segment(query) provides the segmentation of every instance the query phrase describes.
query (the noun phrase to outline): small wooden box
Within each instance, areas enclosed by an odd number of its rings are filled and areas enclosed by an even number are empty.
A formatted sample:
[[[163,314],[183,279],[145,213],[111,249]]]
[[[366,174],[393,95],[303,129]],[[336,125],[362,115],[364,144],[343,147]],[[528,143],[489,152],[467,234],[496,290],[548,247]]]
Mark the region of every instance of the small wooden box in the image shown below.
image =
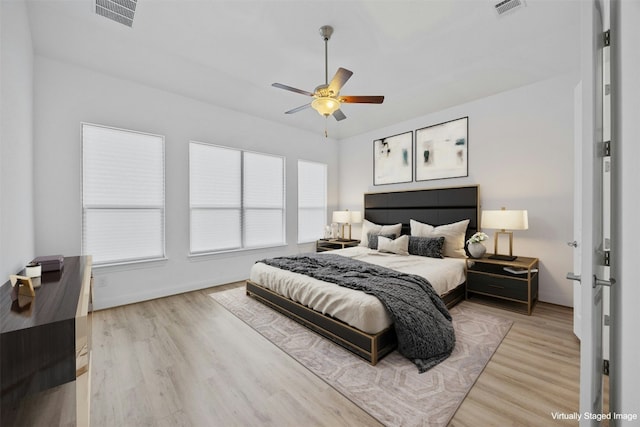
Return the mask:
[[[42,265],[42,273],[53,271],[58,271],[62,270],[64,262],[64,257],[61,255],[53,255],[51,256],[44,256],[35,258],[31,263],[36,263]]]

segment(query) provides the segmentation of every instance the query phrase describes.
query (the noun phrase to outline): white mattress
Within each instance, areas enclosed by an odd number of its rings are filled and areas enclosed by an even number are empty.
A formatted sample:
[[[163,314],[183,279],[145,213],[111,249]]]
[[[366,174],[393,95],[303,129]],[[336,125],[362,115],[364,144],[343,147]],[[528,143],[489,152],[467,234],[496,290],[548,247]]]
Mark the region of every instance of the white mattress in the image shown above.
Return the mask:
[[[262,263],[255,263],[251,270],[250,280],[279,294],[313,309],[336,318],[358,329],[371,334],[379,333],[391,325],[392,321],[386,309],[376,297],[363,292],[342,287],[335,284],[321,281],[301,274],[279,269]],[[438,259],[411,255],[406,256],[384,253],[363,247],[353,247],[329,252],[390,268],[406,273],[419,275],[427,279],[439,294],[443,295],[465,281],[465,259],[451,258]]]

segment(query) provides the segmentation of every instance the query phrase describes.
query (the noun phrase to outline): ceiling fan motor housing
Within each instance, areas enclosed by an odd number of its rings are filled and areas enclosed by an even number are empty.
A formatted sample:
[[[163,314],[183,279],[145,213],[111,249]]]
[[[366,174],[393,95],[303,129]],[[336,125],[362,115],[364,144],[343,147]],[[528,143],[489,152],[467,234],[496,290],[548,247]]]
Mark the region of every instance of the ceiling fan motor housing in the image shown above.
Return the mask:
[[[324,84],[316,87],[314,91],[314,94],[319,97],[331,97],[339,95],[333,91],[329,89],[329,85],[328,84]]]

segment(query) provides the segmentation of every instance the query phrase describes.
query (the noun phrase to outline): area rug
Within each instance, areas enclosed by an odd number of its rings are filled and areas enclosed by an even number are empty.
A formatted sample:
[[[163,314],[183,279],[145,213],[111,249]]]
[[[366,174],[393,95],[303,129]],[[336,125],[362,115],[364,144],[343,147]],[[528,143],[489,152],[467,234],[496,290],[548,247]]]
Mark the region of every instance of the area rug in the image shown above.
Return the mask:
[[[442,363],[423,374],[419,374],[416,366],[396,351],[392,352],[374,366],[285,316],[246,295],[244,287],[209,294],[212,298],[372,416],[387,426],[446,426],[511,327],[511,321],[482,313],[463,303],[451,309],[456,337],[456,346],[451,356]]]

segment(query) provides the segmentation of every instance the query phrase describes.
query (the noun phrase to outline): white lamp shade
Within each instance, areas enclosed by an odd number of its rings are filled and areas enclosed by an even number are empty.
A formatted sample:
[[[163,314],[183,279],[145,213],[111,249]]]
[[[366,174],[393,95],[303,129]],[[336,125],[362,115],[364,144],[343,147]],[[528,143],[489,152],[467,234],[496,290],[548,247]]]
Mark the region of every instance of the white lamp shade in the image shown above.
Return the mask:
[[[360,211],[350,211],[350,223],[353,224],[361,223],[362,221],[362,212]]]
[[[332,217],[332,222],[336,223],[340,223],[344,224],[349,223],[350,219],[350,212],[348,211],[334,211]]]
[[[526,210],[483,210],[481,218],[481,227],[491,229],[514,230],[524,230],[528,229],[528,214]]]

